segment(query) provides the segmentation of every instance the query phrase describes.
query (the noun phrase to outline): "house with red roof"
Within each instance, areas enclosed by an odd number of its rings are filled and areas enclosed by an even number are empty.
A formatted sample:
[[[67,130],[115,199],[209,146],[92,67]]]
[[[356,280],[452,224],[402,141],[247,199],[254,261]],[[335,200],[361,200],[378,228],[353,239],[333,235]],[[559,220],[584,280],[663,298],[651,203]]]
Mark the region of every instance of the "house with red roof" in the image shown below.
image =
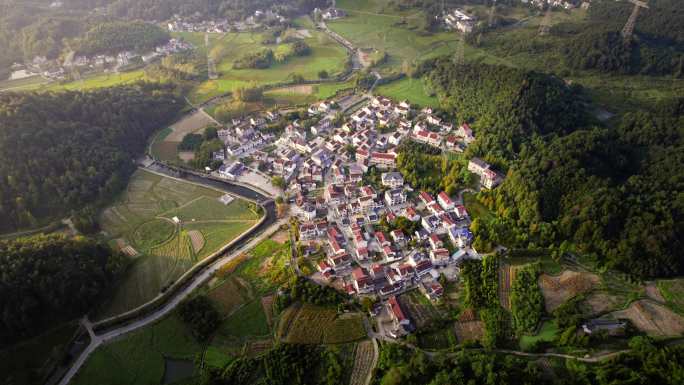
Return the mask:
[[[455,204],[451,199],[446,193],[446,192],[443,191],[438,194],[437,200],[442,207],[443,209],[448,211],[454,209],[455,205]]]

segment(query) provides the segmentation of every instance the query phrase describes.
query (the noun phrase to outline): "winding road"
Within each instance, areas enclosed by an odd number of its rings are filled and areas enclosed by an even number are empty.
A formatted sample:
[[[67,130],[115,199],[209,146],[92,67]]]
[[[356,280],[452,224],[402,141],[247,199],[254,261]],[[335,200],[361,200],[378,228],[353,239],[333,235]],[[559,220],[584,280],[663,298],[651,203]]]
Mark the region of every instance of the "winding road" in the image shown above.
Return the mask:
[[[196,289],[212,278],[215,272],[238,256],[253,248],[260,242],[267,238],[282,225],[288,223],[288,217],[276,221],[273,208],[269,207],[266,211],[267,221],[261,226],[253,230],[259,233],[238,246],[237,246],[199,272],[181,289],[171,297],[162,305],[151,312],[117,327],[98,333],[94,330],[93,325],[86,316],[81,320],[81,324],[87,331],[90,337],[90,343],[81,353],[61,379],[58,384],[63,385],[69,384],[93,352],[99,347],[129,333],[151,324],[167,315]],[[204,184],[215,188],[219,188],[234,193],[262,202],[269,202],[271,201],[258,192],[242,186],[238,186],[190,174],[182,178],[191,182]],[[172,170],[167,170],[164,175],[171,174]],[[163,172],[157,165],[156,172]],[[168,176],[179,178],[175,175]]]

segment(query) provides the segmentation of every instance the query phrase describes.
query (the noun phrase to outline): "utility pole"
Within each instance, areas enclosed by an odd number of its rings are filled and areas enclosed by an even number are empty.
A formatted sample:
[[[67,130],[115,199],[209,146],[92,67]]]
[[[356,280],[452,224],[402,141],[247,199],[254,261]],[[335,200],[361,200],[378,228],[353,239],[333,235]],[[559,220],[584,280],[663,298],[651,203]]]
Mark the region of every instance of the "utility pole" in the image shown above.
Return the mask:
[[[496,5],[496,0],[493,0],[492,5],[489,12],[488,21],[488,26],[491,28],[493,25],[494,18]]]
[[[460,66],[464,64],[465,58],[464,59],[465,53],[465,37],[466,37],[465,33],[463,34],[462,34],[460,39],[457,44],[455,53],[454,58],[454,63],[458,66]]]
[[[635,5],[631,14],[621,32],[622,37],[626,40],[631,38],[633,34],[636,22],[639,12],[640,8],[644,8],[648,9],[649,7],[647,3],[643,1],[639,0],[628,0]]]
[[[539,35],[542,36],[547,35],[550,31],[552,15],[551,6],[547,4],[547,7],[546,12],[542,21],[540,24],[539,31]]]
[[[216,65],[213,59],[210,54],[210,50],[209,35],[208,33],[205,33],[205,45],[207,52],[208,77],[210,80],[214,80],[218,78],[218,75],[216,71]]]

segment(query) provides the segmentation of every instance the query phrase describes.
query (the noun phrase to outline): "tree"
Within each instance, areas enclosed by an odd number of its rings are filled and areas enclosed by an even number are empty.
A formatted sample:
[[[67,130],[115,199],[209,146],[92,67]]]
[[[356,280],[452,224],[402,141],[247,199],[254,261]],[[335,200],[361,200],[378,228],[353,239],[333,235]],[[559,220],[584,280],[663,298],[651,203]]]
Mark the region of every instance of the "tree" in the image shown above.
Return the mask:
[[[325,70],[322,70],[318,72],[318,77],[321,79],[327,79],[329,77],[329,73]]]
[[[284,178],[280,176],[274,176],[271,180],[271,184],[274,186],[284,190],[286,186]]]

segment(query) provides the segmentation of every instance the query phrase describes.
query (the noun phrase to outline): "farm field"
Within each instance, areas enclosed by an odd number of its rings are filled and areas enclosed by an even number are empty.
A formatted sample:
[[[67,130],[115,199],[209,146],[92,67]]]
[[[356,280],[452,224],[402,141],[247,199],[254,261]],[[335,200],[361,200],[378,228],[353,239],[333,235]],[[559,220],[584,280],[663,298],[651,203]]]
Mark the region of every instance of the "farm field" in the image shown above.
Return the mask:
[[[413,104],[417,104],[421,107],[439,107],[439,99],[435,96],[429,96],[427,87],[428,87],[423,79],[415,79],[408,77],[406,77],[399,80],[394,81],[390,83],[379,86],[375,92],[381,95],[392,98],[397,101],[406,100]]]
[[[239,87],[254,85],[259,86],[287,82],[293,74],[300,75],[307,80],[314,80],[319,78],[318,73],[324,69],[332,77],[344,72],[347,60],[347,53],[345,48],[330,39],[322,32],[309,28],[310,24],[300,18],[296,20],[299,30],[289,32],[305,41],[311,48],[311,53],[306,56],[288,58],[285,62],[275,63],[268,68],[262,69],[233,69],[234,63],[244,55],[257,52],[267,48],[271,49],[275,52],[285,49],[286,44],[277,44],[267,45],[261,44],[266,34],[246,32],[228,33],[210,39],[210,53],[217,61],[217,69],[219,73],[219,79],[206,81],[195,88],[189,97],[191,101],[198,103],[207,100],[212,97],[230,92]]]
[[[285,315],[281,321],[287,324],[281,331],[280,337],[283,341],[291,343],[322,344],[336,344],[350,342],[360,340],[366,338],[367,334],[363,325],[362,316],[358,314],[348,313],[338,314],[336,309],[322,307],[309,304],[304,304],[291,312],[289,312],[287,318]]]
[[[473,309],[465,309],[459,317],[455,325],[454,330],[459,342],[462,343],[466,341],[477,341],[482,339],[484,335],[484,324],[477,316]]]
[[[291,86],[272,89],[264,92],[264,102],[269,105],[278,106],[308,104],[333,97],[339,91],[355,87],[351,82],[332,82],[325,83]]]
[[[417,290],[413,290],[398,297],[398,299],[404,309],[408,312],[408,316],[414,321],[418,328],[421,328],[429,325],[433,320],[441,317],[439,310],[426,298]]]
[[[109,384],[114,385],[124,384],[133,385],[137,384],[144,385],[161,383],[165,374],[166,360],[172,359],[176,361],[192,363],[195,356],[203,351],[202,346],[195,341],[181,321],[175,316],[171,316],[155,324],[135,332],[96,350],[73,381],[75,385]]]
[[[357,343],[354,352],[353,367],[349,384],[352,385],[364,385],[367,377],[373,368],[373,361],[374,349],[372,341],[367,340]]]
[[[421,32],[426,18],[422,12],[413,10],[399,12],[392,9],[387,0],[345,0],[337,2],[337,6],[348,12],[347,17],[327,23],[329,28],[347,39],[359,48],[371,48],[386,52],[389,56],[387,62],[379,68],[386,71],[399,70],[404,62],[412,63],[441,55],[453,53],[459,39],[458,35],[452,32],[442,32],[430,34]]]
[[[597,275],[588,273],[581,273],[569,270],[566,270],[558,276],[552,276],[545,274],[541,274],[539,278],[546,309],[546,311],[550,313],[567,300],[579,294],[586,293],[597,287],[600,283],[600,279]]]
[[[251,227],[259,218],[248,202],[238,199],[225,206],[217,200],[223,193],[218,191],[160,176],[140,169],[133,176],[126,191],[115,205],[106,209],[101,216],[101,227],[110,239],[117,239],[117,243],[122,249],[136,251],[127,253],[134,257],[110,304],[101,311],[100,317],[112,316],[131,309],[151,299],[196,263],[213,253]],[[174,217],[180,218],[180,223],[173,222]],[[201,248],[194,248],[202,242]]]
[[[650,300],[639,300],[631,304],[627,309],[611,313],[611,317],[629,319],[636,328],[650,336],[657,337],[672,337],[681,336],[684,332],[684,318],[663,305],[658,304]]]
[[[153,140],[150,146],[150,150],[153,157],[160,160],[170,162],[175,162],[180,160],[178,146],[185,135],[192,133],[202,133],[206,127],[216,124],[214,120],[209,114],[199,109],[195,112],[185,116],[180,120],[169,127],[159,132]]]

